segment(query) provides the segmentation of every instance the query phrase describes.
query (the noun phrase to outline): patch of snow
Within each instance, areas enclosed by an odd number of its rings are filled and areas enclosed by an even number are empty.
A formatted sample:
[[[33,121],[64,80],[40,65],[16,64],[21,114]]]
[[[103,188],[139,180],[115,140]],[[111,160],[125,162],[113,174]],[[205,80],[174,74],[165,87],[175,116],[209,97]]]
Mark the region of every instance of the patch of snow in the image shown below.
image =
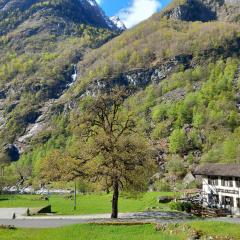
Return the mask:
[[[88,2],[89,2],[91,6],[98,6],[96,2],[97,1],[92,0],[88,0]]]
[[[84,4],[88,3],[91,7],[95,8],[97,15],[102,17],[105,21],[109,28],[111,28],[113,30],[120,30],[122,31],[127,29],[123,23],[119,23],[121,22],[119,18],[119,20],[114,18],[115,22],[114,22],[107,16],[103,10],[96,1],[97,0],[82,0],[80,1]]]
[[[123,22],[122,22],[118,16],[112,16],[114,17],[110,17],[110,19],[117,28],[124,31],[125,30],[127,29]]]

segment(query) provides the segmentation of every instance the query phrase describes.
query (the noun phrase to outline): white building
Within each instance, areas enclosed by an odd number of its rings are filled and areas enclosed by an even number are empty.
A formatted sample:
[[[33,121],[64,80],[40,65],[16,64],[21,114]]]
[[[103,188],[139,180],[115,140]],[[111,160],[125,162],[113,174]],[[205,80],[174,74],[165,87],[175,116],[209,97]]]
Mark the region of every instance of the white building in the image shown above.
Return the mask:
[[[202,176],[202,190],[203,198],[205,199],[204,204],[210,207],[214,207],[228,209],[233,214],[240,214],[240,164],[206,164],[208,165],[200,166],[195,170],[195,175],[199,175]]]

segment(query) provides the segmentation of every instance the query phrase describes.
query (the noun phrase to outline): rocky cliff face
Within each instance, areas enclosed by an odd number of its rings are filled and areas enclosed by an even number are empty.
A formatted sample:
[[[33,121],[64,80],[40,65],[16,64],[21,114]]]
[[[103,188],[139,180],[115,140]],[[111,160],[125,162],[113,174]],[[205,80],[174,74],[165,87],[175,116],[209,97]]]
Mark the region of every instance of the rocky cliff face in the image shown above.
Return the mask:
[[[213,0],[215,1],[209,0],[187,0],[182,2],[174,2],[172,7],[170,7],[163,12],[164,16],[171,19],[175,19],[185,21],[200,21],[204,22],[220,20],[218,21],[238,21],[240,14],[240,0]]]

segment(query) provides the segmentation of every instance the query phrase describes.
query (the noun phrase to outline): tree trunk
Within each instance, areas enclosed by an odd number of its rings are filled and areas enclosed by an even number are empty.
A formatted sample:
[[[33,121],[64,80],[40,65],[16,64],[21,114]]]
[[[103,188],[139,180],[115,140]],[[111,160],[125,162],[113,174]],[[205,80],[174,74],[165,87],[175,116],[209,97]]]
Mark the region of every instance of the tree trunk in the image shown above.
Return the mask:
[[[119,190],[119,185],[118,180],[114,180],[113,185],[113,191],[112,206],[112,213],[111,218],[114,219],[118,218],[118,206]]]

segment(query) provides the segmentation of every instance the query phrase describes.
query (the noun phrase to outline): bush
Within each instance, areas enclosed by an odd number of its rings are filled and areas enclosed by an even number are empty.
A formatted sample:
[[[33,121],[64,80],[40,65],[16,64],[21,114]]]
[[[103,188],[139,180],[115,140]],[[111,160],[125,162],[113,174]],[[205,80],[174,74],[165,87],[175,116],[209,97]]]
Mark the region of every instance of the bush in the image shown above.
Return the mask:
[[[154,190],[156,191],[160,191],[167,192],[171,191],[171,187],[170,186],[168,182],[167,184],[167,182],[163,180],[158,180],[160,181],[156,181],[154,184]]]
[[[184,130],[182,129],[175,129],[172,133],[169,138],[169,149],[171,153],[183,153],[187,151],[188,145],[188,141],[187,136]]]
[[[177,155],[173,155],[175,156],[172,156],[170,160],[167,162],[166,166],[166,170],[172,175],[174,175],[178,177],[183,177],[186,173],[186,169],[184,165],[183,159],[182,159]]]
[[[157,124],[156,125],[152,133],[153,140],[154,139],[158,139],[165,138],[169,136],[169,132],[170,126],[169,122],[165,121],[167,122],[161,122]]]
[[[173,210],[180,211],[184,211],[189,213],[190,211],[191,213],[192,205],[193,204],[186,202],[171,202],[170,204],[170,208]]]

